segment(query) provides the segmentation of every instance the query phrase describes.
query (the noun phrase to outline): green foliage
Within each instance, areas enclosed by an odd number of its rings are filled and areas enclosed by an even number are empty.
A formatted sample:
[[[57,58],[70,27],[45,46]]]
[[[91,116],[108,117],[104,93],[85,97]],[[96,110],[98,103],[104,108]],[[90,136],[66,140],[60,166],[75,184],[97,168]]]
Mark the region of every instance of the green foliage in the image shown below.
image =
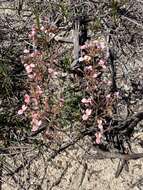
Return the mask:
[[[1,95],[6,96],[4,95],[9,96],[10,96],[10,95],[12,92],[12,81],[9,75],[9,68],[2,60],[0,63],[0,83]]]
[[[61,112],[60,123],[61,123],[63,127],[68,127],[71,123],[72,122],[74,121],[74,123],[80,121],[81,115],[81,111],[80,104],[82,97],[82,93],[80,91],[76,92],[75,93],[74,87],[70,86],[69,85],[66,89],[65,87],[64,97],[65,101],[64,103],[64,107],[63,107]]]
[[[60,65],[65,73],[67,71],[70,69],[71,61],[71,57],[70,57],[67,55],[66,54],[62,60],[61,59]]]
[[[69,17],[69,13],[70,14],[68,5],[66,1],[63,1],[59,4],[60,10],[63,16],[67,19]]]

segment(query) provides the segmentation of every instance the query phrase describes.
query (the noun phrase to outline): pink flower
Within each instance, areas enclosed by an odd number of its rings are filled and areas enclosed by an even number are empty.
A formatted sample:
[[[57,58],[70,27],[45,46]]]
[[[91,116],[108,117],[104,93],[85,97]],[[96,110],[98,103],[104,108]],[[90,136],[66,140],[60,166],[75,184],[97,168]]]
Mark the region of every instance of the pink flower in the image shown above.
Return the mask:
[[[30,51],[28,49],[24,49],[23,53],[28,54]]]
[[[36,34],[36,29],[33,27],[31,33],[31,35],[33,38]]]
[[[101,126],[102,124],[102,120],[100,119],[97,120],[98,126]]]
[[[24,102],[27,104],[31,103],[30,102],[30,96],[27,94],[25,94],[24,97]]]
[[[18,111],[18,115],[22,115],[27,108],[27,106],[26,105],[22,105],[22,108]]]
[[[27,76],[31,79],[35,78],[34,77],[34,74],[30,74]]]
[[[37,93],[41,95],[43,92],[40,86],[38,84],[37,86]]]
[[[92,78],[97,78],[98,76],[97,72],[96,74],[95,72],[92,76]]]
[[[85,114],[86,112],[86,115],[90,116],[92,112],[92,110],[90,109],[86,109]]]
[[[41,26],[40,30],[44,32],[45,30],[44,26]]]
[[[115,92],[114,95],[117,97],[119,97],[119,92]]]
[[[22,115],[23,114],[23,110],[21,108],[18,112],[18,115]]]
[[[31,63],[30,66],[32,68],[36,67],[35,66],[35,64]]]
[[[55,69],[49,68],[48,69],[48,73],[51,74],[52,77],[56,77],[58,73],[55,71],[53,70]]]
[[[80,48],[81,50],[86,49],[89,47],[87,45],[84,45],[80,46]]]
[[[94,70],[93,69],[93,67],[91,66],[87,66],[86,65],[85,70],[90,71]]]
[[[111,85],[112,83],[113,82],[109,81],[108,80],[107,85]]]
[[[82,116],[82,118],[84,121],[88,119],[89,116],[85,114]]]
[[[104,65],[105,63],[105,61],[101,59],[98,63],[100,65]]]
[[[81,56],[78,60],[79,62],[83,62],[84,60],[83,56],[82,58]]]
[[[100,132],[98,132],[94,135],[96,136],[96,143],[99,144],[101,143],[101,138],[102,136]]]
[[[51,74],[55,71],[51,68],[48,68],[48,73]]]
[[[29,34],[28,35],[29,39],[33,38],[32,37],[31,33]]]
[[[22,107],[23,113],[27,108],[27,106],[26,105],[22,105]]]
[[[32,125],[32,130],[30,131],[34,132],[38,130],[38,126],[34,125]]]
[[[41,126],[42,125],[42,121],[40,119],[38,122],[38,126]]]
[[[109,95],[106,95],[106,99],[109,99],[111,96],[111,94],[107,94]]]
[[[105,60],[102,60],[102,59],[97,63],[101,66],[103,66],[101,67],[105,69],[106,68],[105,64]]]
[[[92,98],[87,98],[89,99],[83,98],[81,101],[82,103],[87,104],[92,104]]]
[[[105,48],[105,44],[102,40],[99,45],[102,50]]]
[[[107,46],[105,46],[105,42],[101,41],[96,41],[98,40],[94,41],[94,43],[95,43],[97,48],[103,50],[105,50],[103,49]]]
[[[25,69],[28,65],[29,64],[24,64]]]
[[[35,118],[33,118],[31,122],[32,126],[32,131],[35,131],[41,126],[42,122],[42,121]]]
[[[87,99],[85,98],[84,98],[80,101],[83,103],[87,103]]]
[[[84,121],[88,119],[92,112],[92,110],[90,109],[86,109],[85,114],[83,114],[82,118]]]
[[[25,67],[27,74],[28,72],[28,74],[32,72],[32,67],[31,69],[30,65],[28,65]]]
[[[36,56],[36,53],[34,52],[30,54],[30,58],[31,56],[32,58]]]
[[[97,120],[98,128],[99,128],[101,133],[103,133],[103,129],[102,120],[100,119]]]

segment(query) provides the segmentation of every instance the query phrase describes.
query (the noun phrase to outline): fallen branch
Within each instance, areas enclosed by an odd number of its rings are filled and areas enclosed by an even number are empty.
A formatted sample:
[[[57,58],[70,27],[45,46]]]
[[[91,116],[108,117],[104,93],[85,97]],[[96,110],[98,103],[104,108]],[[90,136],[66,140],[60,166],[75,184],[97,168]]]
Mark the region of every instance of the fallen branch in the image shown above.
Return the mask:
[[[122,159],[127,161],[130,160],[134,160],[138,159],[143,158],[143,153],[138,153],[128,154],[112,153],[105,151],[100,151],[102,150],[98,151],[96,152],[98,153],[92,154],[88,153],[88,155],[84,156],[88,159]]]

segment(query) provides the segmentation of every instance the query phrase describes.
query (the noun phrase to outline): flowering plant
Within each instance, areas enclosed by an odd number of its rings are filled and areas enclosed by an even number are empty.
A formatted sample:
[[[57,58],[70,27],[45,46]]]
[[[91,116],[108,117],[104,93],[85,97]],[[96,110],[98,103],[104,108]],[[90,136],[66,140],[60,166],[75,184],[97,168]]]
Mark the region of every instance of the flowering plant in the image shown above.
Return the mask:
[[[25,68],[27,75],[27,88],[28,92],[24,95],[24,103],[17,113],[20,115],[25,114],[26,117],[30,118],[31,122],[31,130],[34,131],[38,130],[45,122],[48,122],[47,128],[52,126],[65,127],[70,124],[70,122],[78,123],[82,128],[91,126],[95,127],[96,131],[94,135],[96,143],[101,144],[104,133],[109,126],[110,121],[114,113],[114,105],[119,97],[118,93],[114,93],[110,90],[112,84],[106,55],[106,45],[105,40],[101,39],[93,40],[87,42],[82,46],[80,48],[79,67],[82,66],[82,70],[83,76],[76,76],[72,74],[67,69],[64,79],[65,67],[63,70],[57,57],[62,55],[57,51],[57,43],[52,44],[55,48],[55,52],[51,51],[47,51],[46,42],[48,45],[50,40],[59,29],[48,26],[47,28],[41,25],[41,28],[32,27],[32,31],[30,32],[29,37],[32,43],[32,52],[29,48],[24,50],[24,55],[22,58],[22,62]],[[58,53],[58,56],[55,54]],[[40,47],[38,51],[38,47]]]

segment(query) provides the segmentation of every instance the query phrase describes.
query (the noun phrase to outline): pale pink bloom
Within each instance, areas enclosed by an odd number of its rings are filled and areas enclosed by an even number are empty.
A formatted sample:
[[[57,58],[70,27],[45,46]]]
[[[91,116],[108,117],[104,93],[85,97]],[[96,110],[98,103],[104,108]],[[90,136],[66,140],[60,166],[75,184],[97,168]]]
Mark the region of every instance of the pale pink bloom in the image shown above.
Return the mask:
[[[28,35],[29,39],[33,38],[32,37],[31,33],[29,34]]]
[[[30,66],[32,68],[36,67],[35,66],[35,64],[31,63]]]
[[[101,126],[102,124],[102,120],[100,119],[97,120],[98,126]]]
[[[85,99],[87,98],[83,98],[81,101],[82,103],[87,104],[92,104],[92,99],[91,98]]]
[[[86,109],[85,114],[83,114],[82,118],[83,120],[87,120],[91,114],[92,112],[92,110],[90,109]]]
[[[96,41],[98,40],[94,41],[94,43],[95,43],[97,48],[103,50],[104,50],[105,46],[106,47],[104,42],[102,41]]]
[[[29,74],[28,76],[31,80],[32,78],[33,80],[34,76],[33,74]]]
[[[38,130],[38,126],[34,125],[32,125],[32,130],[30,131],[34,132]]]
[[[44,26],[41,26],[40,30],[44,32],[45,30]]]
[[[105,61],[101,59],[98,63],[100,65],[104,65],[105,63]]]
[[[83,62],[84,60],[83,56],[82,58],[81,56],[78,60],[79,62]]]
[[[100,119],[97,120],[98,128],[99,128],[101,133],[103,133],[103,129],[102,120]]]
[[[101,67],[105,69],[106,68],[105,61],[101,59],[98,63],[100,66],[103,66]]]
[[[93,67],[91,66],[87,66],[86,65],[85,70],[92,71],[93,69]]]
[[[89,116],[85,114],[82,116],[82,118],[84,121],[88,119]]]
[[[37,87],[37,92],[38,94],[42,94],[43,92],[40,86],[38,84]]]
[[[32,67],[31,69],[30,65],[28,65],[25,67],[27,74],[28,72],[28,74],[32,72]]]
[[[98,76],[97,72],[96,74],[95,72],[92,76],[92,78],[97,78]]]
[[[30,102],[30,96],[27,94],[25,94],[24,97],[24,102],[27,104],[31,103]]]
[[[31,124],[38,127],[41,126],[42,122],[42,121],[35,118],[33,118]]]
[[[115,92],[114,95],[118,97],[119,97],[119,92]]]
[[[79,49],[83,49],[81,50],[86,49],[89,47],[87,45],[83,45],[79,47],[81,48]]]
[[[31,36],[34,37],[36,34],[36,30],[32,30],[31,32]]]
[[[91,115],[92,111],[91,109],[86,109],[85,114],[89,116]]]
[[[109,94],[105,96],[107,97],[105,98],[109,99],[111,96],[111,94]]]
[[[23,113],[27,108],[27,106],[26,105],[22,105],[22,108],[18,111],[18,115],[22,115]]]
[[[38,55],[39,54],[41,53],[36,49],[35,49],[33,53],[30,54],[30,58],[31,56],[32,58]]]
[[[101,44],[99,44],[101,49],[103,50],[105,48],[105,44],[102,40],[100,43]]]
[[[28,65],[29,64],[24,64],[25,69]]]
[[[48,68],[48,73],[51,74],[55,71],[51,68]]]
[[[104,65],[101,66],[103,67],[101,68],[106,69],[106,66]]]
[[[42,121],[40,119],[38,122],[38,127],[42,125]]]
[[[63,102],[64,102],[64,98],[60,98],[60,101]]]
[[[30,51],[28,49],[24,49],[23,53],[28,54]]]
[[[35,55],[35,52],[34,52],[30,54],[30,57],[33,57],[31,58],[35,57],[36,53]]]
[[[96,136],[96,143],[99,144],[101,143],[101,138],[102,136],[100,132],[98,132],[94,135]]]
[[[80,101],[83,103],[87,103],[87,99],[85,98],[84,98]]]
[[[52,77],[56,77],[58,74],[59,73],[53,70],[55,69],[49,68],[48,69],[48,73],[52,75]]]
[[[57,77],[58,73],[59,72],[54,71],[53,75],[52,75],[55,79]]]
[[[22,107],[23,113],[27,108],[27,106],[26,105],[22,105]]]
[[[22,115],[23,114],[23,110],[21,109],[19,110],[18,111],[18,115]]]
[[[36,31],[35,25],[33,24],[32,26],[32,30]]]
[[[112,83],[113,82],[109,81],[108,80],[107,85],[111,85]]]

